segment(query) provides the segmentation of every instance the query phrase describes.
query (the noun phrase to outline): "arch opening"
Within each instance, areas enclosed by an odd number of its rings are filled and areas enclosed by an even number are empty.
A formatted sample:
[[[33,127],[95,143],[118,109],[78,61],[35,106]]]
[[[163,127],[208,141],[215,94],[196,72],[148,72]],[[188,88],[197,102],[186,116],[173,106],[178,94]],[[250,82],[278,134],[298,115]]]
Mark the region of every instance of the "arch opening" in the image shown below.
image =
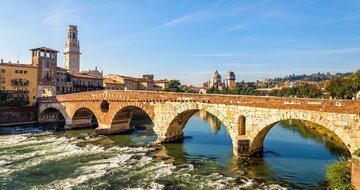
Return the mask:
[[[215,134],[220,131],[222,125],[226,128],[226,126],[221,121],[220,119],[211,113],[205,110],[194,109],[190,109],[182,112],[179,114],[170,122],[169,126],[166,131],[166,138],[165,142],[167,142],[177,140],[182,140],[184,137],[184,130],[187,125],[188,121],[195,115],[199,117],[205,122],[209,124],[212,132],[213,133]],[[226,129],[227,132],[228,133],[229,133],[228,129]]]
[[[153,122],[148,113],[141,108],[136,106],[126,106],[118,111],[113,118],[111,124],[111,128],[112,130],[116,130],[116,133],[121,133],[136,130],[141,130],[146,131],[146,135],[150,136],[154,135],[153,126]]]
[[[335,133],[324,126],[311,121],[298,119],[286,119],[284,120],[278,121],[267,126],[261,130],[251,142],[250,150],[250,154],[254,154],[261,155],[264,149],[264,142],[268,134],[274,126],[279,125],[279,124],[289,130],[296,131],[305,139],[311,139],[317,143],[323,145],[328,148],[329,151],[335,154],[346,151],[350,156],[350,151],[342,139],[338,137]]]
[[[314,187],[325,182],[326,166],[343,157],[347,158],[351,155],[349,150],[339,137],[324,126],[322,126],[312,121],[297,119],[285,119],[267,126],[262,130],[252,143],[252,150],[258,150],[261,157],[256,159],[258,163],[255,168],[256,175],[263,174],[265,167],[268,172],[274,174],[265,176],[265,180],[276,181],[286,181],[288,187],[296,189],[306,189],[310,187]],[[259,146],[254,148],[254,145]]]
[[[41,112],[39,118],[39,122],[42,123],[57,123],[62,122],[60,123],[65,123],[65,117],[58,109],[51,107],[50,107]]]
[[[74,128],[83,128],[87,127],[96,128],[98,125],[98,120],[96,116],[93,111],[92,111],[88,108],[81,108],[74,112],[72,119],[72,123],[71,127]]]
[[[219,118],[206,110],[192,109],[182,112],[173,118],[169,126],[166,131],[166,136],[167,138],[164,145],[169,157],[178,157],[180,153],[179,150],[182,150],[184,159],[201,157],[215,159],[222,163],[227,162],[233,158],[233,150],[232,139],[229,130]]]

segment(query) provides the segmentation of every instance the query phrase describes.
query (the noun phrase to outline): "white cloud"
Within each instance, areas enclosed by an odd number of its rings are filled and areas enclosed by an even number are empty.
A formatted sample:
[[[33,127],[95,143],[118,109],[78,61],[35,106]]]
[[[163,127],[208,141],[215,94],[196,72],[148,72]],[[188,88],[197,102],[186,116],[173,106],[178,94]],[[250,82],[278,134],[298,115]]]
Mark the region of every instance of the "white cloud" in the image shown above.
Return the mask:
[[[225,1],[219,1],[222,2],[211,6],[210,7],[210,8],[192,13],[187,15],[182,16],[169,21],[161,25],[160,27],[169,27],[181,24],[184,24],[197,21],[209,20],[209,19],[236,15],[241,13],[247,10],[249,10],[261,5],[269,1],[270,0],[264,0],[245,5],[237,6],[233,7],[233,6],[222,8],[220,6]]]

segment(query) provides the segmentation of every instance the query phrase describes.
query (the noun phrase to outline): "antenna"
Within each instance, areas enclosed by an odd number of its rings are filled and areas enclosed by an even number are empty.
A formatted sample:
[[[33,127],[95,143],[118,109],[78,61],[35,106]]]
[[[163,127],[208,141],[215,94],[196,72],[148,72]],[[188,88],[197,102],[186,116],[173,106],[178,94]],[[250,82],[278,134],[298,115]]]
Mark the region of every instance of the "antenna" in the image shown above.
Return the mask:
[[[22,54],[18,53],[17,56],[17,63],[19,63],[20,55]]]

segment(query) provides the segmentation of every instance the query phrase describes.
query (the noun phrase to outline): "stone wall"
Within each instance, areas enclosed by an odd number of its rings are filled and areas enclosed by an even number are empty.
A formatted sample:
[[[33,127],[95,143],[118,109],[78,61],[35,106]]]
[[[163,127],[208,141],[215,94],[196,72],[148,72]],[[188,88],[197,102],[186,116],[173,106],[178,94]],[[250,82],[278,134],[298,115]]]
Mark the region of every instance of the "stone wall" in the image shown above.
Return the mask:
[[[0,125],[4,125],[21,124],[36,123],[37,121],[37,111],[34,106],[19,106],[17,107],[0,107]]]
[[[354,156],[352,158],[352,184],[355,188],[356,190],[360,190],[360,157]]]

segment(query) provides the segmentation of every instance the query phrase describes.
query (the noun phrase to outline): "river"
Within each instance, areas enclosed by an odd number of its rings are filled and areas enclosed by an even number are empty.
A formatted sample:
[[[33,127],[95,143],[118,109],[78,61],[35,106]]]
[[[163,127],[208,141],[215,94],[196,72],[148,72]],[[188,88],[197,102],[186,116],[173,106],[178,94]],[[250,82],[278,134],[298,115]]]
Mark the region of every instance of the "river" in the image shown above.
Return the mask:
[[[320,135],[311,133],[302,123],[292,120],[280,122],[273,127],[267,135],[264,144],[264,153],[262,157],[236,158],[232,155],[231,139],[224,126],[214,117],[205,113],[198,113],[191,118],[184,129],[185,138],[183,142],[164,144],[158,147],[146,146],[157,137],[144,130],[137,130],[128,134],[105,136],[97,136],[94,129],[66,130],[57,130],[58,125],[39,126],[41,125],[6,127],[0,128],[0,189],[146,189],[234,189],[326,189],[325,172],[325,166],[347,155],[347,151],[339,146]]]

